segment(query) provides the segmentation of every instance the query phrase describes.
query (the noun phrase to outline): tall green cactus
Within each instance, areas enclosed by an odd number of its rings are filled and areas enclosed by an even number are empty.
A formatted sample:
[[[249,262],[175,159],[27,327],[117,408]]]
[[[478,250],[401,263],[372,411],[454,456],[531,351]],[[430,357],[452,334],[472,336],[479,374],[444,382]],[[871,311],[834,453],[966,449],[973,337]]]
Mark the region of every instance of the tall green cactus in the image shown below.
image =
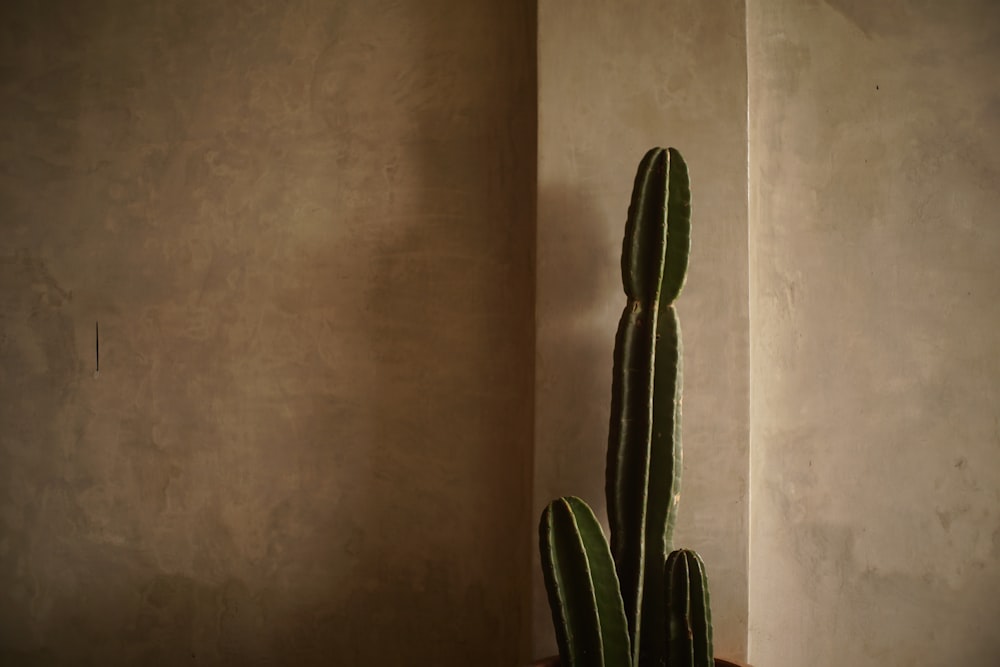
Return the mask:
[[[643,634],[642,627],[662,628],[664,616],[662,590],[662,564],[671,545],[680,491],[681,459],[680,418],[682,382],[682,352],[679,322],[673,304],[684,284],[690,244],[690,192],[687,168],[680,154],[674,149],[655,148],[646,153],[639,165],[627,218],[622,258],[622,273],[627,302],[616,334],[606,485],[612,551],[619,576],[632,642],[634,664],[643,667],[662,664],[662,634],[657,632]]]
[[[691,642],[703,654],[711,656],[711,628],[703,563],[693,551],[674,552],[667,563],[679,500],[681,465],[680,427],[682,380],[682,352],[679,322],[673,304],[684,284],[690,244],[690,188],[686,164],[675,149],[653,148],[640,162],[628,211],[622,257],[622,275],[627,302],[616,334],[606,478],[606,496],[611,533],[610,548],[590,508],[578,498],[562,498],[550,504],[541,518],[540,543],[546,585],[564,667],[689,667],[690,662],[666,662],[678,644],[670,639],[676,619],[689,619],[704,611],[704,622],[690,624],[699,637]],[[681,596],[680,563],[686,573],[694,572]]]

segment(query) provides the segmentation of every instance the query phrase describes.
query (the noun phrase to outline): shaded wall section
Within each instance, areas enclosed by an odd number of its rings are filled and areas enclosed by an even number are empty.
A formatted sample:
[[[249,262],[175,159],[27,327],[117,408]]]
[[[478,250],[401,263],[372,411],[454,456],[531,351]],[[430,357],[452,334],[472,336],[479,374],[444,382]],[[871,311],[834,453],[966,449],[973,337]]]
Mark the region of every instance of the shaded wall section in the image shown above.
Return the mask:
[[[781,0],[749,3],[751,156],[753,513],[751,588],[751,662],[771,666],[1000,664],[996,619],[1000,616],[1000,381],[1000,189],[1000,96],[996,70],[1000,57],[1000,4],[987,0],[941,3]]]
[[[619,263],[629,196],[638,162],[649,147],[672,145],[681,150],[690,165],[693,193],[692,252],[688,282],[677,304],[685,339],[684,477],[676,544],[699,549],[711,575],[718,655],[737,659],[745,654],[747,601],[748,345],[746,188],[746,50],[744,2],[553,0],[539,3],[538,32],[539,126],[535,510],[536,520],[548,500],[563,495],[580,495],[605,518],[604,477],[615,330],[625,301]],[[554,632],[536,559],[534,640],[537,654],[554,652]]]
[[[0,153],[0,364],[0,663],[21,665],[358,664],[512,665],[527,655],[533,370],[534,158],[534,9],[530,2],[493,1],[195,2],[5,2],[0,10]],[[100,374],[95,374],[95,326],[100,321]]]

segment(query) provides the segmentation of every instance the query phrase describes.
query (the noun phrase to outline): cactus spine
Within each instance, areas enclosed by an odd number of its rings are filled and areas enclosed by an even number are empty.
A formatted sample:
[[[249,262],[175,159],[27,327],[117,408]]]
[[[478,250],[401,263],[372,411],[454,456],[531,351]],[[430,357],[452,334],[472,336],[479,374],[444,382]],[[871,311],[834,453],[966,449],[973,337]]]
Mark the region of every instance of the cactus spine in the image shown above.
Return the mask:
[[[626,303],[616,334],[606,478],[606,497],[611,533],[610,548],[590,508],[578,498],[562,498],[551,503],[541,518],[540,541],[545,581],[564,667],[662,667],[676,644],[668,640],[676,619],[686,620],[703,612],[705,622],[710,622],[703,563],[694,551],[673,552],[666,567],[679,500],[681,465],[680,427],[682,380],[682,348],[679,322],[673,304],[684,286],[690,245],[690,192],[687,166],[676,149],[655,148],[647,152],[639,164],[627,217],[621,264]],[[689,625],[702,635],[691,643],[704,653],[705,623]],[[680,594],[681,572],[694,575]],[[688,667],[691,662],[669,662],[670,667]],[[711,628],[708,624],[708,655],[711,660]],[[674,607],[685,599],[683,614]]]

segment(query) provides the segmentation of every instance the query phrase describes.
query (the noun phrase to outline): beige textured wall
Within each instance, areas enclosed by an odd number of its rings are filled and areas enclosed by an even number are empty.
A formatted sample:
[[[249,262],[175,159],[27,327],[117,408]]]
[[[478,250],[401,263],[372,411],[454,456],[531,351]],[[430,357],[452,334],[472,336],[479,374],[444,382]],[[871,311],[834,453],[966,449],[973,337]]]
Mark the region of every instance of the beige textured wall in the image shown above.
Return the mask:
[[[385,664],[509,665],[526,655],[533,363],[534,9],[528,2],[423,0],[348,2],[14,1],[0,8],[0,370],[0,662],[6,665]],[[101,372],[95,377],[94,326],[101,321]]]
[[[992,0],[956,0],[952,2],[755,0],[749,3],[751,156],[753,512],[751,590],[751,661],[767,667],[1000,664],[1000,435],[1000,87],[1000,5]]]
[[[604,516],[604,465],[608,429],[613,341],[624,298],[619,261],[627,206],[637,163],[645,151],[656,144],[679,147],[690,164],[694,200],[693,245],[688,284],[678,303],[685,342],[684,418],[685,464],[677,543],[701,550],[710,571],[719,654],[737,658],[745,653],[747,600],[748,351],[746,181],[746,51],[743,0],[707,3],[694,0],[545,0],[539,3],[538,30],[539,124],[536,427],[535,521],[550,498],[569,494],[582,496]],[[534,645],[538,654],[554,651],[552,624],[535,557]]]

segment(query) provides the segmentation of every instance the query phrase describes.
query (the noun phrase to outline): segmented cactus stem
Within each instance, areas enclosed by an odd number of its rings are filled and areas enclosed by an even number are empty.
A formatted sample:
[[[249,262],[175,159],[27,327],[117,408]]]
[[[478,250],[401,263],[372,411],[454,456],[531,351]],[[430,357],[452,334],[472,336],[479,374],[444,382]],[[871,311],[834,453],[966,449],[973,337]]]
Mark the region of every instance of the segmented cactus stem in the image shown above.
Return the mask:
[[[684,285],[690,245],[690,191],[687,167],[677,150],[656,148],[646,153],[638,168],[627,218],[622,257],[622,274],[627,303],[620,319],[615,346],[606,484],[612,551],[620,580],[636,665],[659,665],[662,661],[662,643],[654,637],[643,641],[641,629],[644,622],[662,625],[662,599],[658,594],[644,595],[645,590],[662,591],[662,564],[670,545],[679,497],[681,462],[680,419],[682,368],[680,326],[672,304]]]

